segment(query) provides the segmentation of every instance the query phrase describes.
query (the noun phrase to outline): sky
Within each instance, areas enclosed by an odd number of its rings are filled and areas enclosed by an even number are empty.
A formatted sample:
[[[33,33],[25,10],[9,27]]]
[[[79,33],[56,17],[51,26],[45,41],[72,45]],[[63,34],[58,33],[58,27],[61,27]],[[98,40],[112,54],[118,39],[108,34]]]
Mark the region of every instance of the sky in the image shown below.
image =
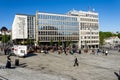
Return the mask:
[[[52,13],[60,14],[64,14],[68,12],[69,11],[74,9],[79,11],[80,10],[86,11],[95,9],[96,10],[94,11],[99,13],[99,30],[102,31],[108,31],[115,32],[119,31],[120,33],[120,0],[0,0],[0,29],[3,25],[4,26],[11,30],[12,28],[13,21],[15,16],[15,14],[19,13],[24,14],[28,14],[35,15],[36,13],[36,11]]]

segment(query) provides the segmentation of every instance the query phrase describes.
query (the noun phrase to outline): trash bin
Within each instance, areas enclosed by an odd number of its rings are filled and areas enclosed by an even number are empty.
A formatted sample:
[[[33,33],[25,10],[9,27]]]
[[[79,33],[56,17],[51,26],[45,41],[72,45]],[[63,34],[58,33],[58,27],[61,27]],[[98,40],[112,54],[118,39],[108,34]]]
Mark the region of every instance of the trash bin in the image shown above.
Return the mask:
[[[15,66],[19,66],[19,59],[15,59]]]

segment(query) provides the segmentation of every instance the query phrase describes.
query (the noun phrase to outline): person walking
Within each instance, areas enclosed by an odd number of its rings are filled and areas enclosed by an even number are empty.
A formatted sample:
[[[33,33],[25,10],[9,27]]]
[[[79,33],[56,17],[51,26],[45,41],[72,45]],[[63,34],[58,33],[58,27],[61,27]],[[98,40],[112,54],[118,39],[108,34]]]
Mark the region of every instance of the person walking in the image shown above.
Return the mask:
[[[10,56],[7,56],[7,59],[6,68],[11,68],[11,61]]]
[[[106,57],[108,55],[108,51],[106,49],[105,53]]]
[[[113,73],[117,76],[118,80],[120,80],[120,71],[119,69],[119,73],[115,72]]]
[[[64,52],[67,56],[68,54],[66,53],[66,49],[64,49]]]
[[[78,53],[81,54],[81,50],[79,50]]]
[[[78,60],[76,56],[75,58],[73,67],[74,66],[75,68],[75,66],[79,66]]]
[[[99,52],[100,52],[98,48],[97,51],[97,56]]]

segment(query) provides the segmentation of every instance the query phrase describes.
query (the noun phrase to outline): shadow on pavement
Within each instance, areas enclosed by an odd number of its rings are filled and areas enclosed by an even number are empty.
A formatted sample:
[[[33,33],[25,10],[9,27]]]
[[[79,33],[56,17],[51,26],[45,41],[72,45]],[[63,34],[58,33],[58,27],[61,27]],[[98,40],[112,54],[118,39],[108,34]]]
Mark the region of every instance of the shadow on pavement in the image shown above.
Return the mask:
[[[116,72],[113,73],[117,76],[118,80],[120,80],[120,74],[119,74]]]
[[[26,57],[38,56],[36,55],[38,54],[32,53],[28,53]]]
[[[21,64],[18,65],[23,68],[29,66],[25,63],[23,63]]]

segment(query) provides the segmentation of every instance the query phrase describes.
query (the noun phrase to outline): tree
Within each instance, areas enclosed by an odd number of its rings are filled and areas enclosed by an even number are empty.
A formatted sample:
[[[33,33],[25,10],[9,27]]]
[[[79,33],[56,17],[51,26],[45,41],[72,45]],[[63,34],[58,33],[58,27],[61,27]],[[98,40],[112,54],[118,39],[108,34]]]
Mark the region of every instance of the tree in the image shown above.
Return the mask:
[[[28,37],[27,39],[27,45],[30,45],[31,43],[31,41]]]
[[[59,38],[58,45],[59,47],[61,44],[61,40]]]
[[[51,37],[50,45],[54,46],[53,45],[53,39]]]
[[[39,47],[41,44],[41,42],[39,40],[38,43]]]
[[[103,45],[104,43],[105,36],[103,32],[101,31],[100,30],[99,35],[100,45]]]
[[[8,30],[4,25],[1,29],[1,33],[3,31],[7,31]]]
[[[10,36],[5,34],[6,35],[2,35],[2,43],[5,43],[9,41],[10,40]]]
[[[114,34],[111,32],[104,32],[100,31],[99,34],[100,45],[103,45],[105,41],[103,40],[108,38],[110,37],[115,36],[117,35],[115,34]]]
[[[0,41],[2,41],[2,34],[0,34]]]
[[[119,37],[117,38],[120,38],[120,34],[118,30],[116,33],[118,34],[115,34]]]
[[[3,34],[3,36],[1,33],[0,38],[0,40],[3,42],[1,43],[5,43],[9,41],[11,37],[10,35],[6,35],[6,33],[8,30],[4,25],[0,30]]]
[[[67,41],[66,44],[67,48],[70,44],[70,41]]]

